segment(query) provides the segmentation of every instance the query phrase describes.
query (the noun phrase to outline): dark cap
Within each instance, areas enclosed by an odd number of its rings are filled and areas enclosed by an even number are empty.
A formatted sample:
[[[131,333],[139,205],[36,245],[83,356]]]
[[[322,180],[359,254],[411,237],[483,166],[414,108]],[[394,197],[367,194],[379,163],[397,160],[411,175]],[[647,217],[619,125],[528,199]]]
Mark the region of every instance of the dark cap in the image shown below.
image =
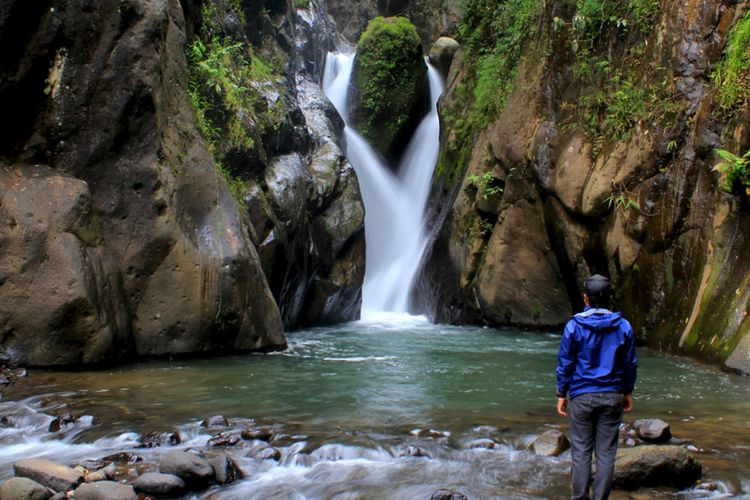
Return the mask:
[[[590,297],[607,297],[611,292],[611,284],[609,279],[604,276],[597,274],[589,277],[584,281],[584,292]]]

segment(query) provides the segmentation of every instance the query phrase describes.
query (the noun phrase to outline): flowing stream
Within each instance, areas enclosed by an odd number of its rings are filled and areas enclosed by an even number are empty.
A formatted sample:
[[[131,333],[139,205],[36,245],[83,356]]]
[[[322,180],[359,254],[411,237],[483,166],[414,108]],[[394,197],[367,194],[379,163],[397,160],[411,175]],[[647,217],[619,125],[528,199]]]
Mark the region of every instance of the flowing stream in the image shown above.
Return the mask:
[[[416,130],[394,174],[379,154],[349,124],[347,104],[354,54],[328,53],[322,88],[346,123],[345,133],[347,157],[357,173],[366,211],[365,227],[367,244],[366,253],[366,271],[363,289],[363,312],[365,316],[381,311],[407,312],[411,287],[426,244],[427,235],[424,229],[424,214],[431,179],[439,149],[439,120],[436,103],[443,91],[443,83],[438,71],[428,64],[430,109]]]
[[[355,323],[289,333],[290,349],[282,353],[184,361],[151,361],[100,372],[32,372],[28,379],[7,388],[0,406],[0,419],[8,415],[16,424],[0,429],[0,477],[10,477],[15,459],[42,456],[73,464],[129,449],[151,462],[170,448],[138,449],[138,434],[151,429],[178,429],[184,440],[178,447],[206,447],[210,433],[199,425],[203,418],[220,413],[229,418],[231,433],[251,424],[272,426],[276,434],[270,444],[281,451],[281,461],[255,459],[252,454],[266,444],[252,440],[220,451],[236,456],[248,478],[233,485],[199,494],[199,498],[243,499],[302,498],[426,499],[438,488],[448,487],[475,499],[500,498],[563,498],[568,492],[569,452],[558,458],[540,458],[525,449],[534,438],[549,428],[567,429],[567,422],[554,414],[554,370],[560,335],[431,324],[421,317],[381,314]],[[693,362],[641,349],[634,410],[626,419],[658,417],[670,422],[674,436],[692,444],[705,469],[704,480],[715,482],[717,490],[698,489],[681,493],[682,498],[718,497],[750,491],[750,379],[725,373]],[[95,416],[57,432],[48,432],[49,421],[61,411]],[[401,456],[411,444],[430,454],[430,458]],[[670,491],[646,490],[646,498],[674,498]],[[478,439],[496,442],[493,449],[481,448]]]

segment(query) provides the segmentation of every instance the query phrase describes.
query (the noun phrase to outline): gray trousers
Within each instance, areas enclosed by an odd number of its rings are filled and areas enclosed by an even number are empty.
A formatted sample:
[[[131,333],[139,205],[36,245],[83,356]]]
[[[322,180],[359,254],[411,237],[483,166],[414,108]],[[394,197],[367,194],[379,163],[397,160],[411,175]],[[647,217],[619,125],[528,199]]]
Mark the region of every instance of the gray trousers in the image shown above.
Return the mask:
[[[572,468],[572,500],[589,499],[588,492],[591,476],[592,450],[596,453],[596,470],[593,486],[593,500],[603,500],[608,498],[612,484],[615,458],[618,444],[619,430],[623,412],[623,395],[618,393],[585,393],[577,396],[570,401],[568,411],[571,440]]]

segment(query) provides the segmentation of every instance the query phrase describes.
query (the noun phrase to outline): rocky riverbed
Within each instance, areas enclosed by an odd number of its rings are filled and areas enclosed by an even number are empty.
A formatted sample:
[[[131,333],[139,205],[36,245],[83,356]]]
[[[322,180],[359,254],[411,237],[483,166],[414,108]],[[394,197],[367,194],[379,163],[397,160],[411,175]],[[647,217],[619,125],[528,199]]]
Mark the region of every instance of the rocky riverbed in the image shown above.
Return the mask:
[[[562,483],[569,465],[569,441],[560,429],[540,430],[538,434],[518,434],[509,429],[486,425],[476,426],[458,435],[439,429],[413,429],[404,434],[389,436],[389,444],[371,447],[361,435],[359,445],[345,445],[326,437],[296,434],[294,428],[277,423],[256,421],[250,418],[230,419],[215,414],[190,427],[168,430],[159,429],[121,437],[121,443],[114,453],[106,452],[73,461],[47,458],[26,458],[14,461],[12,467],[14,476],[0,485],[0,498],[9,500],[56,498],[96,499],[127,499],[140,497],[179,498],[196,495],[202,498],[232,498],[241,492],[252,495],[255,483],[266,481],[275,469],[307,468],[311,476],[338,462],[363,461],[365,470],[385,465],[408,464],[409,468],[434,470],[433,462],[444,464],[450,461],[470,460],[478,464],[493,462],[492,454],[512,456],[535,467],[543,467],[551,461]],[[631,424],[623,424],[621,446],[615,468],[615,487],[625,490],[661,487],[682,489],[695,487],[702,473],[697,446],[671,437],[668,423],[658,420],[639,420]],[[65,414],[51,420],[47,430],[63,441],[94,422],[96,417]],[[424,499],[467,498],[464,492],[458,491],[450,488],[438,488]],[[339,476],[339,491],[348,481],[352,494],[361,498],[362,486],[350,472]],[[29,419],[21,415],[5,415],[2,425],[6,428],[21,428]],[[709,482],[697,485],[695,493],[722,489],[720,484]],[[527,493],[547,495],[550,490],[541,489]],[[562,492],[559,484],[550,491]],[[432,487],[426,483],[424,492]]]

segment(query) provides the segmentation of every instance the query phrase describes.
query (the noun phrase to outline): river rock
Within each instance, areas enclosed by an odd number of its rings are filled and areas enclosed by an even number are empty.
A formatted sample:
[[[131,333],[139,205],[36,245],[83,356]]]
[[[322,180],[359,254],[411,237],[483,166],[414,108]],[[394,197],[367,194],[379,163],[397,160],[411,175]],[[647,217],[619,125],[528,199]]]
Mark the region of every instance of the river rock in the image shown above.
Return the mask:
[[[410,445],[398,455],[404,457],[430,457],[430,454],[424,450],[418,447],[413,445]]]
[[[537,455],[549,457],[554,456],[558,456],[568,449],[570,448],[570,442],[565,434],[558,430],[550,430],[545,432],[540,436],[530,445],[530,449]]]
[[[116,471],[116,467],[114,461],[106,466],[96,471],[85,474],[85,482],[94,482],[108,480],[113,480],[115,476]]]
[[[280,451],[276,448],[271,447],[267,447],[257,451],[253,453],[254,458],[261,460],[271,460],[280,461],[282,455]]]
[[[202,421],[201,426],[207,428],[224,427],[228,427],[228,421],[225,416],[219,415],[208,417]]]
[[[172,474],[181,478],[187,485],[202,486],[209,483],[214,477],[213,469],[208,461],[204,458],[193,453],[182,451],[173,451],[164,456],[159,463],[159,472],[167,474]]]
[[[99,482],[82,484],[75,490],[74,494],[75,500],[133,500],[137,497],[132,486],[112,481],[101,481]]]
[[[50,498],[51,494],[47,488],[36,482],[30,479],[22,477],[14,477],[4,482],[0,487],[0,500],[45,500]]]
[[[240,443],[242,439],[239,435],[235,434],[227,433],[221,433],[211,437],[208,441],[208,446],[217,447],[225,447],[234,446]]]
[[[468,498],[463,494],[446,489],[440,489],[435,491],[430,498],[430,500],[468,500]]]
[[[7,367],[3,365],[0,365],[0,386],[9,385],[15,382],[21,378],[27,377],[27,372],[25,368],[12,369]]]
[[[466,448],[476,448],[493,449],[497,447],[498,443],[492,439],[486,438],[478,438],[480,439],[475,439],[467,443]]]
[[[685,488],[695,483],[700,477],[702,473],[702,466],[695,458],[682,447],[671,445],[645,445],[618,450],[615,463],[614,482],[615,488],[629,490],[633,490],[643,486],[669,486],[677,488]]]
[[[141,444],[136,447],[139,448],[150,448],[164,446],[173,446],[181,443],[181,438],[179,432],[175,431],[149,431],[140,435],[138,439]]]
[[[219,455],[210,459],[209,462],[214,470],[215,482],[222,484],[227,484],[243,478],[244,476],[241,469],[235,461],[230,457],[226,455]]]
[[[31,479],[55,491],[67,491],[75,489],[83,480],[83,475],[79,472],[67,466],[45,459],[38,458],[17,461],[13,465],[14,472],[16,476]]]
[[[143,493],[148,495],[161,496],[176,496],[180,494],[185,490],[186,486],[185,482],[179,477],[175,475],[156,472],[149,472],[141,475],[133,482],[133,487],[137,493]]]
[[[447,75],[451,65],[454,55],[460,47],[460,44],[452,38],[448,37],[440,37],[432,46],[430,50],[429,57],[430,63],[444,75]]]
[[[76,416],[67,413],[57,417],[49,424],[48,431],[51,432],[57,432],[59,431],[77,424],[84,426],[92,426],[95,420],[93,416],[88,415]]]
[[[659,419],[638,419],[633,424],[633,428],[639,438],[645,441],[657,443],[663,443],[668,442],[672,438],[670,426],[667,422]]]
[[[139,455],[129,452],[119,452],[102,458],[101,461],[102,463],[113,462],[117,464],[131,464],[143,461],[143,457]]]
[[[259,440],[268,442],[272,439],[273,435],[273,431],[268,428],[248,428],[241,431],[241,438],[248,440]]]

